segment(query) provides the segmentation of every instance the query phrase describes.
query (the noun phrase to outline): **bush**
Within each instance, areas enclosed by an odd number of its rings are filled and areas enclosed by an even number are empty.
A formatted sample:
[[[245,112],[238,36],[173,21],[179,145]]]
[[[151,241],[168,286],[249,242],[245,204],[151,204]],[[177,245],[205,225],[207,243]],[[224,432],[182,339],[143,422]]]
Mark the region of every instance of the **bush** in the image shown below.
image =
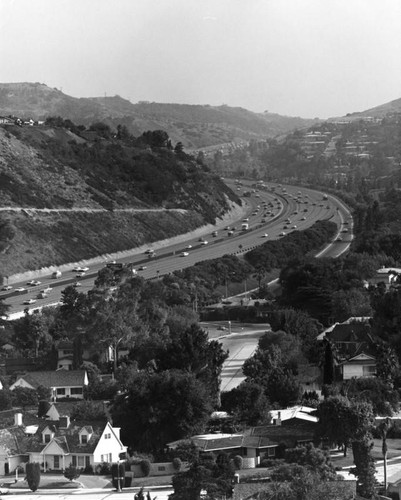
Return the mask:
[[[172,461],[173,466],[176,471],[180,471],[182,467],[182,462],[180,458],[179,457],[175,457]]]
[[[94,473],[94,469],[92,465],[90,464],[86,466],[83,472],[88,475],[93,475]]]
[[[78,478],[79,478],[81,473],[79,468],[72,464],[71,464],[65,469],[64,473],[64,477],[70,481],[72,481]]]
[[[243,457],[239,455],[235,455],[233,459],[234,465],[236,469],[237,470],[241,470],[243,466]]]
[[[106,475],[110,475],[111,471],[111,467],[109,463],[105,462],[103,462],[97,466],[96,470],[98,474]]]
[[[149,460],[145,459],[143,460],[141,460],[140,464],[141,470],[145,477],[148,477],[150,473],[150,471],[151,465]]]
[[[40,464],[37,462],[31,462],[26,464],[26,477],[29,488],[34,492],[38,489],[40,482],[41,475]]]

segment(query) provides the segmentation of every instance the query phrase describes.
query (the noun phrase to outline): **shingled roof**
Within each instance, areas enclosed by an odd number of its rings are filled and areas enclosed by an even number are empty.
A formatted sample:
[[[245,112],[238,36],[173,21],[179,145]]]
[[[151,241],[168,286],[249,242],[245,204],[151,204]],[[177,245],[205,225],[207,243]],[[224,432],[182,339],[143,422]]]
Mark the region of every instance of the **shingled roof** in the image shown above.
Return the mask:
[[[17,378],[23,379],[33,387],[37,388],[40,386],[57,388],[58,387],[81,387],[85,384],[86,370],[58,370],[56,371],[40,371],[30,372]]]

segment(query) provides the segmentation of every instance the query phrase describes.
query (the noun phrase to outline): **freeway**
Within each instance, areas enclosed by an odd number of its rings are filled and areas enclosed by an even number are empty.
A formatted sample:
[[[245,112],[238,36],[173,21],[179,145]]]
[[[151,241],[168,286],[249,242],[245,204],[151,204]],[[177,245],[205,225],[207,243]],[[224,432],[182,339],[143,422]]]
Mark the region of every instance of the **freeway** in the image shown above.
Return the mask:
[[[184,235],[172,242],[157,242],[148,246],[155,249],[156,254],[153,259],[144,254],[142,249],[133,250],[131,255],[117,260],[138,269],[143,266],[143,270],[137,272],[146,279],[154,279],[164,275],[193,265],[200,261],[220,257],[225,254],[241,254],[267,241],[279,238],[292,231],[306,229],[318,220],[325,219],[333,220],[339,226],[339,232],[332,243],[321,252],[320,256],[336,257],[347,250],[352,239],[352,220],[348,209],[341,202],[331,195],[326,198],[323,193],[305,188],[274,185],[275,191],[258,189],[249,196],[243,198],[244,206],[241,219],[232,222],[230,226],[224,226],[221,221],[213,229],[203,233],[198,231],[196,235]],[[104,257],[100,256],[97,262],[90,264],[90,269],[80,278],[72,271],[63,272],[63,278],[55,280],[49,275],[42,275],[38,272],[35,278],[40,281],[40,285],[30,287],[26,281],[14,282],[11,290],[0,292],[0,298],[5,298],[5,303],[10,305],[10,317],[22,313],[26,307],[33,309],[57,303],[60,299],[62,290],[68,285],[78,282],[81,284],[79,291],[86,292],[92,288],[98,272],[112,256]],[[243,182],[240,187],[232,181],[225,181],[233,190],[252,191],[250,182]],[[38,299],[38,292],[48,287],[52,288],[45,298]],[[241,225],[248,224],[248,230],[241,230]],[[31,304],[23,304],[28,299],[35,301]],[[16,288],[23,288],[23,292],[16,292]],[[71,263],[70,270],[77,266]],[[217,230],[217,236],[211,235]]]

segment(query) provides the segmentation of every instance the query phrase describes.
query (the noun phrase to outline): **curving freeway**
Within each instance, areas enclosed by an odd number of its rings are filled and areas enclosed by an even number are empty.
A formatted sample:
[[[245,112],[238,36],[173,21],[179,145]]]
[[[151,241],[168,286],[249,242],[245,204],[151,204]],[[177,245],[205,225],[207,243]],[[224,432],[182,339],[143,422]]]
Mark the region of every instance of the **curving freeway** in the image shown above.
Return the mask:
[[[327,219],[334,221],[340,229],[333,242],[317,256],[336,257],[348,249],[352,238],[352,217],[347,207],[337,198],[311,189],[269,184],[268,189],[253,189],[250,182],[243,182],[240,186],[233,181],[226,181],[227,185],[234,190],[240,191],[240,195],[246,192],[251,194],[242,198],[245,204],[244,217],[236,221],[229,227],[216,226],[217,235],[209,231],[196,238],[183,235],[181,242],[158,248],[157,244],[153,245],[157,251],[153,259],[142,253],[138,253],[117,262],[129,263],[146,279],[153,279],[180,269],[191,266],[200,261],[219,257],[225,254],[241,254],[269,240],[277,239],[292,231],[306,229],[318,220]],[[51,275],[37,277],[41,285],[31,286],[24,282],[13,283],[10,291],[0,291],[0,298],[5,298],[5,303],[10,305],[10,317],[20,314],[27,307],[32,309],[56,303],[60,300],[62,290],[68,285],[78,281],[81,285],[79,291],[86,292],[91,288],[99,270],[105,265],[105,261],[90,265],[90,270],[80,277],[76,277],[76,273],[72,271],[75,266],[71,265],[71,271],[63,273],[62,279],[53,279]],[[39,292],[49,287],[53,289],[43,298],[38,298]],[[248,230],[241,230],[242,224],[248,224]],[[33,304],[23,304],[30,299],[34,300]],[[21,287],[25,290],[18,293],[14,290]]]

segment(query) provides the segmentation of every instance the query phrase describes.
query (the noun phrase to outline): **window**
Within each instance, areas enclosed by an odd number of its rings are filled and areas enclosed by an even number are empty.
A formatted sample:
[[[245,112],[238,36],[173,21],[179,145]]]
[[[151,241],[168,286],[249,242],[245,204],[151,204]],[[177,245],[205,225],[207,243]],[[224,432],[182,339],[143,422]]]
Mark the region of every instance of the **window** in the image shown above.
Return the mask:
[[[275,456],[275,448],[268,448],[267,453],[268,457],[270,457]]]
[[[376,371],[376,369],[375,365],[366,366],[363,366],[363,376],[371,376],[375,375]]]
[[[72,462],[71,462],[73,466],[77,466],[77,456],[73,455],[72,456]]]
[[[106,439],[110,439],[111,438],[111,434],[109,433],[108,433],[104,435],[105,440]]]
[[[103,454],[102,456],[101,454],[101,462],[105,462],[106,461]]]
[[[90,466],[90,456],[86,455],[88,456],[85,456],[85,465],[86,467]]]
[[[44,434],[44,441],[45,443],[49,443],[51,440],[51,434]]]
[[[71,395],[82,395],[83,393],[83,389],[80,387],[76,387],[78,388],[71,388]]]
[[[81,444],[87,444],[88,440],[88,436],[86,434],[82,434],[81,437]]]
[[[111,464],[112,460],[112,453],[109,453],[108,458],[108,460]]]
[[[66,390],[64,389],[66,388],[57,388],[56,390],[56,394],[59,395],[65,395]]]
[[[158,466],[158,471],[162,471],[161,472],[166,470],[165,466]]]
[[[77,456],[77,463],[78,467],[82,467],[82,469],[85,465],[85,457],[83,456]]]

